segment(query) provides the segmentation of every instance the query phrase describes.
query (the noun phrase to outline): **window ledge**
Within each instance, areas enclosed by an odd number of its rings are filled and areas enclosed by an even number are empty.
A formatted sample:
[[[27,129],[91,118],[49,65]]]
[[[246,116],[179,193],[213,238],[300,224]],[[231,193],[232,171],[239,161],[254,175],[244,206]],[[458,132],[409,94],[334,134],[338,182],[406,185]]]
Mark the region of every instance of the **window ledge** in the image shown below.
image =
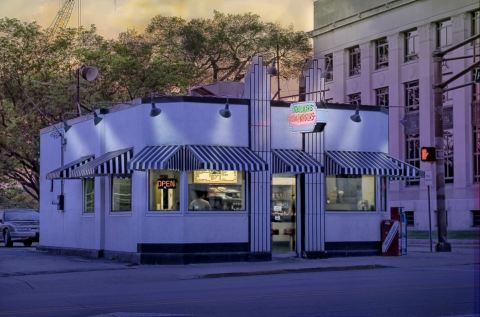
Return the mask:
[[[243,210],[239,211],[212,211],[207,210],[203,211],[187,211],[186,215],[190,216],[193,215],[195,216],[200,215],[200,216],[203,215],[235,215],[233,216],[242,215],[246,215],[248,214],[247,211]]]
[[[372,72],[372,74],[376,73],[380,73],[386,71],[388,71],[389,67],[384,67],[382,68],[374,69]],[[382,88],[381,86],[380,88]]]
[[[402,65],[403,66],[405,66],[418,63],[419,59],[418,57],[417,59],[408,61],[404,61]]]
[[[145,216],[150,217],[165,217],[174,216],[176,217],[181,216],[184,214],[180,211],[146,211],[145,214]]]
[[[109,214],[111,216],[132,216],[133,214],[133,212],[131,211],[110,211]]]
[[[94,212],[88,213],[82,212],[82,217],[87,218],[93,218],[95,217],[95,213]]]

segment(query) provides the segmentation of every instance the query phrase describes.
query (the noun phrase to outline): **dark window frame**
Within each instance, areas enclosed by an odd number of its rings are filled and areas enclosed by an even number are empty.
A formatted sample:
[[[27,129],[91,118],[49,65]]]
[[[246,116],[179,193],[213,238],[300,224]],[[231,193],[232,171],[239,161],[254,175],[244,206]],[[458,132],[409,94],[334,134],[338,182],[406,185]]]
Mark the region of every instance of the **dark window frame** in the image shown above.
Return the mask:
[[[361,94],[362,93],[358,92],[356,93],[355,93],[347,95],[348,101],[349,104],[356,105],[361,105]]]
[[[452,43],[452,20],[449,18],[435,23],[436,29],[436,47],[439,48],[447,47],[451,45]]]
[[[331,54],[327,54],[323,57],[325,58],[324,62],[325,66],[325,81],[328,82],[333,81],[333,53],[329,53]]]
[[[388,41],[386,37],[385,37],[375,40],[375,68],[376,70],[386,68],[388,68],[389,64],[388,59],[389,61],[389,48]]]
[[[414,80],[416,81],[412,81],[404,83],[405,97],[405,113],[408,113],[415,112],[419,111],[420,102],[419,101],[419,80]]]
[[[407,163],[416,167],[416,168],[420,168],[420,134],[406,134],[405,137],[405,158]],[[406,184],[408,186],[412,186],[419,185],[420,181],[419,178],[414,178],[410,179],[407,179]]]
[[[382,87],[375,89],[375,97],[376,105],[379,106],[383,106],[386,108],[388,108],[389,102],[389,88],[387,85],[386,87]]]
[[[403,31],[404,37],[404,62],[408,62],[413,61],[418,59],[418,47],[417,47],[419,44],[418,31],[415,27],[415,29],[408,30],[404,32]]]
[[[360,75],[361,73],[361,52],[360,47],[361,46],[357,45],[347,49],[348,51],[348,56],[349,64],[348,62],[349,75],[350,77]]]

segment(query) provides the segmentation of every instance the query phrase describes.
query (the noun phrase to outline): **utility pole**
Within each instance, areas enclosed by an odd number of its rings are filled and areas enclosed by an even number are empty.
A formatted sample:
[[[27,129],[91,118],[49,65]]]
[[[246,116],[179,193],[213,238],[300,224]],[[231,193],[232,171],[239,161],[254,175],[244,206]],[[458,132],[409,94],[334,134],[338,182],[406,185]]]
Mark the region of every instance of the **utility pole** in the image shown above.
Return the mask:
[[[447,252],[451,251],[451,246],[447,241],[447,228],[445,204],[445,185],[444,162],[443,110],[443,89],[441,88],[442,78],[442,55],[435,55],[436,51],[435,50],[433,58],[434,66],[434,81],[434,132],[436,152],[435,170],[436,176],[436,197],[438,242],[436,246],[436,252]]]
[[[436,193],[437,213],[438,241],[436,248],[436,252],[451,252],[451,246],[447,241],[447,220],[445,206],[445,191],[444,158],[443,120],[443,93],[447,91],[454,90],[475,84],[473,82],[449,88],[445,88],[450,84],[462,76],[470,72],[476,67],[480,66],[480,61],[474,61],[473,64],[453,76],[442,82],[442,63],[445,61],[471,58],[474,56],[466,56],[449,58],[445,58],[445,55],[469,43],[473,43],[475,39],[480,38],[480,34],[477,34],[443,51],[438,49],[433,52],[434,74],[433,73],[434,107],[434,117],[435,121],[434,128],[435,144],[437,156],[437,160],[434,162],[436,175]]]

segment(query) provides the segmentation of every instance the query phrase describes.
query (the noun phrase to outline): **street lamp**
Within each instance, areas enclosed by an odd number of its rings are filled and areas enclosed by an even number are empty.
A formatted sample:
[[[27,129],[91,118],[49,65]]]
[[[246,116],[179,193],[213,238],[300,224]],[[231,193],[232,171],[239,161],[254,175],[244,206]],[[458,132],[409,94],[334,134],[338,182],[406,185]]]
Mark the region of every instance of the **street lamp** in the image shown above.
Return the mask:
[[[83,65],[77,69],[76,72],[76,77],[77,81],[76,86],[76,100],[77,112],[78,116],[82,116],[81,108],[83,107],[80,102],[80,77],[81,77],[88,81],[92,81],[96,79],[98,75],[98,69],[94,67],[90,66]]]

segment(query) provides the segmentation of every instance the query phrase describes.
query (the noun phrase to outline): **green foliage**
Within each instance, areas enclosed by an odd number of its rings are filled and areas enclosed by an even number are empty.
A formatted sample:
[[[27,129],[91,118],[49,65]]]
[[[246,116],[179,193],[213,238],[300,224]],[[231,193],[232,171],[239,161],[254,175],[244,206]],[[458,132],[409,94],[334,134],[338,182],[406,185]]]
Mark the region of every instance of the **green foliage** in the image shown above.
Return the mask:
[[[291,28],[286,29],[275,24],[262,22],[257,14],[225,14],[215,11],[213,19],[193,19],[189,21],[176,17],[155,16],[142,34],[131,30],[123,32],[115,40],[107,40],[97,34],[94,26],[77,29],[63,29],[50,36],[35,23],[28,23],[6,17],[0,20],[0,184],[10,184],[8,193],[4,189],[0,195],[0,199],[26,200],[11,192],[19,191],[12,183],[19,185],[34,201],[39,199],[38,176],[39,129],[71,117],[76,109],[74,102],[76,94],[76,70],[83,64],[97,67],[101,75],[93,82],[82,81],[80,93],[82,103],[92,108],[100,102],[115,102],[157,94],[186,94],[190,87],[199,83],[221,80],[242,80],[247,66],[253,56],[262,55],[267,62],[273,61],[278,51],[282,62],[282,77],[298,77],[305,60],[312,50],[305,32],[296,32]]]

